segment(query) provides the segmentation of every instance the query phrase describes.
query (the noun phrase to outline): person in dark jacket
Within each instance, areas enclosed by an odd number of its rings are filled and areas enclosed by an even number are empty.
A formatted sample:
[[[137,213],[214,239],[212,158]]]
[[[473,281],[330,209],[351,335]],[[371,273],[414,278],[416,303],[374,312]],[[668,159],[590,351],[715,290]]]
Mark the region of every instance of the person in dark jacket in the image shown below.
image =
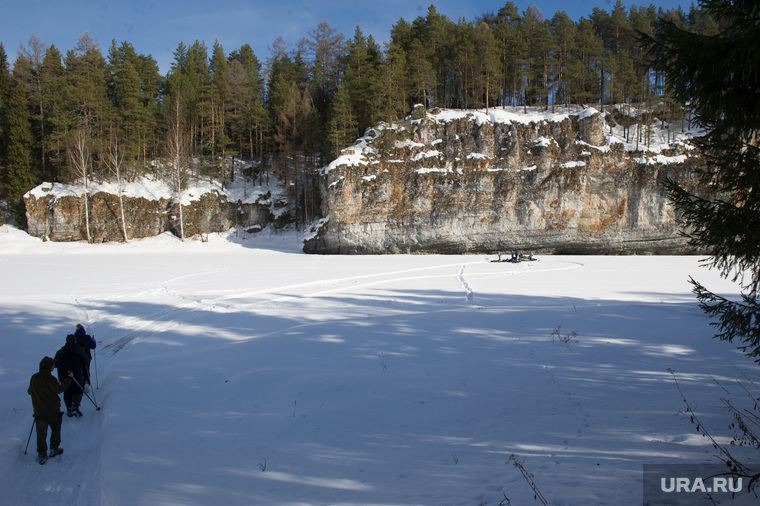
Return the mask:
[[[41,361],[39,365],[39,371],[31,377],[28,392],[32,399],[33,409],[37,435],[37,442],[38,462],[43,465],[48,457],[48,448],[46,440],[48,428],[50,428],[50,457],[62,454],[64,449],[60,448],[61,438],[61,427],[62,415],[59,394],[65,391],[73,381],[71,371],[61,384],[52,374],[56,362],[53,358],[46,356]]]
[[[94,350],[96,347],[96,342],[93,337],[87,334],[85,329],[82,324],[77,324],[74,335],[75,335],[77,339],[77,343],[85,352],[88,358],[87,373],[88,371],[87,377],[89,380],[90,376],[89,372],[90,370],[90,364],[92,360],[92,354],[91,350]]]
[[[61,382],[71,373],[74,381],[64,392],[64,400],[67,410],[66,414],[70,417],[83,415],[79,409],[83,394],[83,392],[80,386],[84,385],[85,381],[89,382],[87,375],[87,368],[88,362],[87,357],[83,349],[77,344],[75,335],[69,334],[66,340],[66,344],[55,354],[55,359],[58,370],[58,377]]]

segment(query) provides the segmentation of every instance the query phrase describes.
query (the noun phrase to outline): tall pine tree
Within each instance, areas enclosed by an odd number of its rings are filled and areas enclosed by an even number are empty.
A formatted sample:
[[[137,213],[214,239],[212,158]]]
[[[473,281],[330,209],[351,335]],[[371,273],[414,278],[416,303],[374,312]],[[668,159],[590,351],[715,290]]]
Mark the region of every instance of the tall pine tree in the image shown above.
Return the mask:
[[[17,225],[23,225],[25,221],[23,195],[33,187],[36,181],[36,171],[33,159],[34,138],[32,133],[31,122],[24,89],[21,84],[17,84],[12,90],[9,97],[5,117],[4,139],[3,184],[8,204],[16,216]]]
[[[702,149],[711,168],[701,174],[703,182],[714,190],[713,197],[705,198],[692,194],[674,184],[668,188],[681,215],[692,244],[710,252],[710,265],[719,269],[723,277],[730,277],[741,286],[742,296],[740,301],[729,300],[714,293],[692,278],[695,293],[704,311],[718,320],[714,323],[720,330],[716,337],[731,342],[741,340],[744,353],[760,362],[760,218],[760,54],[757,50],[760,45],[760,2],[747,0],[707,0],[702,3],[705,11],[719,22],[722,29],[717,35],[705,35],[687,31],[672,21],[663,21],[654,37],[643,38],[655,65],[666,73],[670,89],[677,99],[694,107],[695,122],[706,129],[706,135],[696,140]]]
[[[6,170],[5,159],[6,131],[6,123],[7,105],[11,81],[6,52],[2,43],[0,43],[0,199],[4,199],[6,194]],[[5,207],[4,205],[1,213],[0,211],[0,224],[5,223]],[[0,202],[6,203],[5,199]]]

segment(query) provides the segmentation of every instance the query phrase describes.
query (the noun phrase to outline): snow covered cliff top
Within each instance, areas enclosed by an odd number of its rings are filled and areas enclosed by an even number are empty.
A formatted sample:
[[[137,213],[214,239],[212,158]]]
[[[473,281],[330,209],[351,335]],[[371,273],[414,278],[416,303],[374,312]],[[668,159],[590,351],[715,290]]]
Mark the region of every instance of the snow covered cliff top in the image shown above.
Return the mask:
[[[427,118],[436,121],[443,122],[461,119],[469,117],[473,118],[478,125],[486,123],[516,123],[529,124],[543,121],[550,122],[560,122],[571,116],[577,116],[584,118],[599,113],[598,109],[592,108],[581,109],[575,108],[557,108],[556,112],[547,111],[537,108],[508,107],[506,108],[493,108],[477,110],[442,109],[434,109],[428,112]]]
[[[537,108],[512,107],[475,110],[448,109],[434,108],[426,111],[425,120],[437,123],[443,123],[466,119],[474,121],[479,127],[485,124],[518,124],[559,123],[570,117],[585,119],[599,114],[604,123],[605,147],[589,146],[589,148],[607,150],[614,144],[622,144],[626,152],[641,153],[635,162],[645,164],[683,163],[685,155],[669,156],[660,154],[665,150],[679,147],[681,151],[692,149],[691,138],[704,134],[701,130],[687,127],[679,123],[670,130],[659,121],[652,121],[646,130],[642,127],[642,138],[647,137],[646,141],[636,140],[639,124],[634,124],[627,130],[621,125],[606,123],[606,113],[612,111],[621,116],[626,116],[633,121],[641,116],[641,111],[626,104],[608,107],[604,114],[596,108],[575,106],[555,108],[554,112]],[[390,128],[396,128],[396,124],[389,126],[384,124],[371,129],[352,146],[344,149],[339,157],[322,170],[325,174],[340,166],[366,165],[370,162],[368,156],[377,155],[377,149],[371,144],[378,131]],[[407,117],[407,121],[414,125],[420,124],[423,120]],[[548,143],[553,140],[541,137],[540,142]],[[435,145],[443,141],[438,139],[431,144]],[[418,144],[407,140],[407,144]]]
[[[253,185],[242,178],[236,178],[235,183],[228,183],[223,186],[219,181],[210,182],[206,179],[193,182],[191,186],[182,191],[181,198],[183,206],[198,200],[203,194],[214,192],[226,196],[227,200],[232,202],[255,203],[270,191],[275,199],[281,192],[280,186],[267,186]],[[147,176],[131,182],[124,182],[120,185],[116,182],[97,182],[89,181],[88,186],[88,193],[93,194],[99,192],[109,193],[130,198],[142,198],[150,201],[176,198],[176,193],[167,182]],[[66,196],[80,196],[85,192],[84,184],[66,184],[45,182],[26,193],[39,199],[52,195],[55,199]]]

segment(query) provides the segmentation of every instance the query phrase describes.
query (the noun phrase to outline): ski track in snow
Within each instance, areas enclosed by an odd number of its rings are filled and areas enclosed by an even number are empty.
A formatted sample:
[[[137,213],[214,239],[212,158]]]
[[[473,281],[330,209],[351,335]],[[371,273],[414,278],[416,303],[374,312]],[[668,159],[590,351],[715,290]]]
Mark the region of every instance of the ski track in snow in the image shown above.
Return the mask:
[[[465,292],[465,297],[466,303],[470,305],[474,305],[474,296],[472,290],[466,281],[464,277],[464,272],[467,265],[462,265],[457,275],[458,280]]]
[[[0,494],[0,504],[11,506],[39,506],[55,504],[98,505],[103,494],[101,488],[103,482],[99,448],[101,441],[103,411],[97,411],[85,395],[82,404],[83,417],[79,418],[63,417],[61,436],[61,446],[64,450],[63,455],[51,458],[42,466],[36,462],[35,436],[33,432],[29,446],[28,455],[21,459],[2,476],[2,481],[9,484],[18,483],[35,483],[39,487],[37,491],[21,490],[16,487],[4,487],[4,491]],[[25,443],[20,442],[19,455]]]
[[[353,289],[365,288],[370,286],[394,283],[400,281],[417,281],[451,276],[450,269],[458,266],[457,280],[465,292],[465,301],[467,305],[474,306],[474,293],[464,278],[464,272],[467,265],[482,265],[484,261],[480,260],[464,264],[458,263],[335,278],[292,284],[252,291],[226,293],[217,297],[201,298],[187,296],[185,292],[170,290],[169,284],[200,274],[179,276],[162,282],[159,288],[139,292],[134,296],[138,300],[159,294],[177,298],[185,302],[156,312],[120,320],[122,326],[132,329],[126,334],[103,346],[114,354],[141,335],[159,333],[176,327],[180,323],[176,321],[179,315],[201,310],[252,311],[258,308],[271,309],[273,304],[321,297]],[[576,262],[565,262],[567,265],[551,269],[536,269],[529,266],[524,270],[511,270],[499,273],[498,276],[524,275],[530,272],[546,272],[582,268],[583,264]],[[265,298],[266,295],[280,293],[288,291],[298,291],[298,295],[282,295],[272,298]],[[264,299],[240,303],[231,303],[236,300],[253,298]],[[186,322],[192,321],[192,317],[184,316],[181,321]],[[476,276],[493,277],[493,272]],[[423,274],[421,273],[439,270],[446,272]],[[292,328],[300,328],[304,324],[297,324]],[[80,311],[86,315],[85,310],[80,307]],[[317,288],[310,292],[308,288]],[[89,299],[97,299],[90,295]]]
[[[192,322],[195,318],[186,316],[194,312],[223,309],[227,311],[253,311],[257,309],[273,309],[273,304],[321,297],[351,289],[365,288],[373,285],[390,284],[400,281],[417,281],[451,276],[449,269],[459,267],[456,277],[465,294],[465,304],[474,306],[474,293],[463,276],[467,265],[483,265],[483,260],[463,264],[455,263],[377,273],[326,279],[285,285],[253,291],[227,293],[214,297],[207,298],[189,297],[186,292],[169,289],[170,284],[198,276],[219,273],[223,269],[214,269],[208,272],[181,275],[164,281],[158,287],[140,291],[133,296],[138,301],[161,294],[184,301],[153,313],[144,313],[137,317],[119,317],[120,326],[131,329],[125,335],[103,342],[103,349],[109,350],[112,356],[134,341],[140,341],[144,336],[157,334],[173,329],[185,322]],[[582,269],[584,263],[564,261],[562,266],[542,269],[526,263],[503,265],[524,267],[516,270],[510,269],[495,275],[505,277],[534,273]],[[81,299],[104,299],[92,295],[86,297],[74,295],[71,301],[88,325],[98,322],[99,318],[91,319],[87,316],[95,308],[89,310],[82,304]],[[270,336],[311,325],[319,322],[306,322],[263,334]],[[287,291],[299,291],[298,295],[283,295],[267,300],[264,296]],[[494,272],[473,274],[473,278],[494,277]],[[235,304],[228,303],[236,300],[254,298],[265,299]],[[421,274],[421,272],[443,270],[443,273]],[[119,299],[132,298],[127,295],[121,295]],[[308,293],[307,288],[320,288]]]
[[[141,341],[147,336],[169,331],[183,324],[195,321],[198,317],[188,316],[199,311],[225,311],[230,312],[255,311],[261,309],[274,309],[277,304],[302,301],[306,299],[322,297],[353,289],[358,289],[401,281],[417,281],[451,276],[451,268],[459,268],[456,277],[465,294],[465,303],[469,306],[475,306],[474,292],[463,276],[467,265],[483,265],[483,260],[464,263],[455,263],[377,273],[325,279],[301,283],[289,284],[259,290],[227,293],[213,297],[189,297],[186,292],[170,289],[171,284],[204,274],[209,276],[222,270],[216,269],[211,273],[197,273],[179,276],[163,281],[159,287],[136,293],[134,299],[140,300],[160,294],[183,301],[152,313],[143,313],[138,317],[119,317],[120,327],[131,329],[124,335],[102,341],[102,350],[109,350],[111,357],[131,343]],[[522,268],[505,270],[496,274],[492,272],[470,274],[475,279],[480,277],[489,278],[494,276],[505,277],[518,276],[534,273],[583,269],[583,263],[563,261],[563,265],[547,268],[538,268],[535,264],[503,264],[512,267],[516,265]],[[87,315],[91,312],[97,312],[96,308],[87,309],[80,300],[85,299],[98,300],[97,296],[76,296],[72,298],[77,310],[90,325],[101,320],[97,317],[90,321]],[[300,323],[253,337],[273,336],[319,323],[312,321]],[[272,299],[265,296],[288,291],[298,291],[297,295],[281,295]],[[233,303],[238,299],[259,299],[242,303]],[[119,299],[132,298],[127,295],[120,295]],[[445,272],[424,273],[441,270]]]

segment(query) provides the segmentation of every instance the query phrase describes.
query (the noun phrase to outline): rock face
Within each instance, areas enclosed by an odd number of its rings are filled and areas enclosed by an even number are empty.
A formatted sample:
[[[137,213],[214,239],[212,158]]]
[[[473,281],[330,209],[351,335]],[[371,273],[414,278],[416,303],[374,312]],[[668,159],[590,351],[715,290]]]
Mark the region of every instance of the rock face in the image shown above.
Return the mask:
[[[495,109],[487,111],[417,110],[402,123],[372,129],[322,172],[323,220],[305,244],[306,252],[327,254],[434,253],[465,253],[507,251],[511,250],[573,254],[644,253],[680,254],[693,252],[682,238],[673,207],[666,194],[664,183],[669,178],[698,191],[694,170],[703,160],[688,143],[657,144],[650,141],[650,148],[624,141],[622,128],[613,129],[595,108],[568,114],[528,114]]]
[[[269,194],[261,195],[253,201],[230,200],[228,195],[218,190],[198,191],[190,198],[183,199],[182,208],[184,235],[190,237],[200,234],[226,231],[238,226],[249,231],[257,231],[277,222],[272,210],[275,206]],[[25,195],[28,230],[30,235],[56,241],[72,241],[87,240],[84,196],[71,186],[44,183]],[[180,236],[179,209],[178,202],[160,191],[158,196],[123,196],[123,202],[128,239],[134,239],[155,236],[168,231]],[[90,192],[88,199],[91,242],[124,241],[121,223],[121,208],[118,196],[115,192],[100,189]]]

